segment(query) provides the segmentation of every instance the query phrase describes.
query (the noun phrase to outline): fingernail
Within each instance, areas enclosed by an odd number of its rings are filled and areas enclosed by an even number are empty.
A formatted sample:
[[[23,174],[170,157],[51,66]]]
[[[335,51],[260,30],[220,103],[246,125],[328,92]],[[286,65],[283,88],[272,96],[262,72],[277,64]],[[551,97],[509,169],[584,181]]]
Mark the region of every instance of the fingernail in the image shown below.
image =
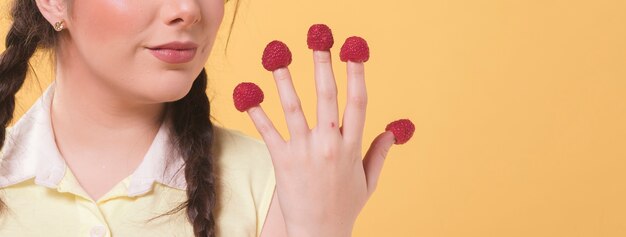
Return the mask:
[[[264,94],[262,90],[256,84],[249,82],[243,82],[236,86],[233,92],[233,98],[235,106],[238,111],[243,112],[247,110],[252,107],[257,106],[264,100]]]
[[[275,40],[269,43],[268,43],[264,50],[262,58],[262,64],[265,69],[269,71],[273,71],[279,68],[286,67],[291,63],[292,59],[292,55],[289,49],[286,44],[277,40]]]
[[[358,62],[364,62],[368,61],[369,57],[369,48],[367,42],[363,38],[356,36],[348,37],[341,48],[340,57],[341,61],[345,62],[349,61]]]
[[[314,24],[309,28],[307,36],[307,44],[309,49],[321,51],[329,51],[332,47],[334,43],[334,40],[331,29],[327,25],[323,24]]]
[[[415,130],[415,126],[414,125],[410,120],[406,119],[402,119],[389,123],[386,127],[385,131],[390,131],[394,134],[395,140],[396,138],[395,144],[403,144],[407,142],[413,135]]]

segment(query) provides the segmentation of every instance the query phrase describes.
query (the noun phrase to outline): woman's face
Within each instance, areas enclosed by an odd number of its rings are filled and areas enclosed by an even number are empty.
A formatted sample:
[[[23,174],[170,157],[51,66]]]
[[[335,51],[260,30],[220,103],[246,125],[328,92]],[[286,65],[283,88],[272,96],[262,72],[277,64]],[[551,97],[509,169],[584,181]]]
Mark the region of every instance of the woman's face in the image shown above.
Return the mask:
[[[203,68],[208,57],[224,14],[224,0],[72,0],[67,25],[69,33],[61,43],[61,50],[69,47],[72,61],[79,60],[89,74],[105,86],[130,99],[143,102],[162,102],[178,100],[187,94],[194,80]]]

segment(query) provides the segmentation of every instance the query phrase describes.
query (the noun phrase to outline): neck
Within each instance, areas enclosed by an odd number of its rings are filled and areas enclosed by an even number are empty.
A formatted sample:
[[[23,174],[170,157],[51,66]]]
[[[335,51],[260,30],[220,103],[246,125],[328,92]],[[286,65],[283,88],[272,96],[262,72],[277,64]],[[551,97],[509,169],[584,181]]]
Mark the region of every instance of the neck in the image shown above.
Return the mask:
[[[52,102],[51,115],[55,127],[65,124],[71,126],[71,131],[78,134],[86,134],[83,138],[92,137],[101,137],[107,134],[113,134],[125,132],[152,130],[157,131],[160,125],[165,111],[165,103],[149,104],[143,104],[127,102],[120,98],[113,92],[107,91],[100,87],[86,83],[82,86],[80,80],[72,80],[68,78],[55,80],[54,96]]]

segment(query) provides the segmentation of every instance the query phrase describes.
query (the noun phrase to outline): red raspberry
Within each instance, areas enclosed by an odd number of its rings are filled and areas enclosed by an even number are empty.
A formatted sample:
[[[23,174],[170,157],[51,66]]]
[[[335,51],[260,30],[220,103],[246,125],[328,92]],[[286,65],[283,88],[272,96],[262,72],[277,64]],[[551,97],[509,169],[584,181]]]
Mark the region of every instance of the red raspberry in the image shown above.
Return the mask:
[[[280,41],[274,40],[268,44],[264,50],[262,58],[262,63],[264,68],[269,71],[273,71],[279,68],[286,67],[291,63],[292,59],[292,55],[287,45]]]
[[[328,51],[333,47],[334,41],[331,29],[327,25],[323,24],[313,24],[309,29],[307,36],[307,44],[309,49],[323,51]]]
[[[347,38],[341,49],[340,53],[340,57],[341,61],[345,62],[349,61],[358,62],[364,62],[368,61],[369,57],[369,48],[367,42],[363,38],[356,36],[351,37]]]
[[[407,119],[402,119],[392,122],[386,126],[386,131],[391,131],[394,135],[396,140],[395,144],[403,144],[407,142],[412,136],[414,134],[415,128],[414,124],[409,120]]]
[[[252,107],[259,105],[264,100],[264,96],[263,92],[256,84],[249,82],[243,82],[236,86],[233,93],[233,98],[236,109],[242,112],[247,110]]]

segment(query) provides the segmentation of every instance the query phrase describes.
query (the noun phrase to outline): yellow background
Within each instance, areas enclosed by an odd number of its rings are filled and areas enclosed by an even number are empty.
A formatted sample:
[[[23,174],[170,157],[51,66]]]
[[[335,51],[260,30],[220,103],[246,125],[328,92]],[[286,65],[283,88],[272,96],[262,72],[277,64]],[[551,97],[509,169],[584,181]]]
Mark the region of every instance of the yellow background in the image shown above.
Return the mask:
[[[285,135],[286,129],[271,74],[261,67],[260,57],[265,44],[274,39],[280,39],[289,45],[295,57],[291,69],[310,123],[314,123],[315,100],[311,53],[306,46],[306,31],[312,23],[326,23],[334,30],[336,41],[333,51],[341,104],[345,104],[345,65],[338,60],[338,50],[346,37],[357,34],[367,39],[371,48],[371,60],[366,63],[368,89],[370,101],[365,136],[367,143],[384,128],[387,122],[400,118],[411,118],[417,127],[413,141],[392,149],[386,162],[379,188],[358,220],[354,236],[476,237],[495,236],[626,236],[626,1],[535,0],[525,1],[479,0],[417,1],[409,0],[387,1],[344,0],[338,1],[246,0],[241,6],[227,53],[224,57],[225,25],[207,67],[210,73],[214,115],[219,124],[242,130],[251,135],[258,136],[247,116],[236,111],[231,104],[231,91],[239,81],[257,82],[266,92],[265,108]],[[17,114],[21,115],[40,94],[40,86],[29,80],[19,96]],[[46,60],[36,60],[37,71],[44,89],[50,77]],[[8,25],[5,16],[0,34],[5,36]],[[227,16],[224,22],[229,24],[231,17]],[[233,10],[230,2],[226,11]]]

